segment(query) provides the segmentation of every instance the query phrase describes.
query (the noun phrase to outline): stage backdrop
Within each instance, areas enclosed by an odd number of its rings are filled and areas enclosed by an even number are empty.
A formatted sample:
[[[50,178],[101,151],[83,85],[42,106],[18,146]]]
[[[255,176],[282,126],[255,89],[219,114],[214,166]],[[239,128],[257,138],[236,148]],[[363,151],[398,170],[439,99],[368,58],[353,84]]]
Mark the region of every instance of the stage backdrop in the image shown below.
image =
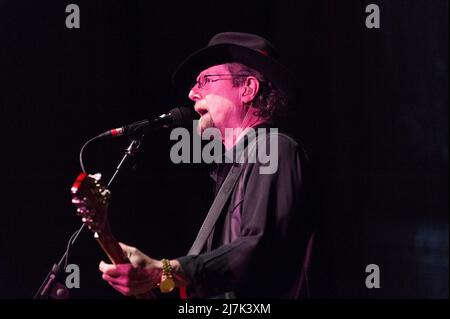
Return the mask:
[[[73,1],[80,9],[80,28],[66,28],[66,1],[0,1],[0,87],[1,149],[0,298],[32,298],[50,268],[63,255],[68,238],[81,225],[70,199],[70,186],[80,170],[78,156],[83,142],[108,129],[164,113],[176,106],[193,106],[184,92],[176,92],[169,79],[179,62],[192,52],[204,46],[215,33],[225,31],[254,32],[266,37],[276,45],[299,85],[300,94],[286,126],[308,151],[316,167],[322,224],[319,232],[310,284],[312,298],[448,298],[448,1],[234,1],[218,2],[180,1]],[[117,238],[157,258],[174,258],[187,252],[211,203],[212,193],[207,164],[172,164],[169,154],[172,144],[167,131],[147,134],[133,165],[128,165],[113,183],[110,210],[111,225]],[[71,298],[123,298],[101,279],[98,263],[106,258],[89,231],[83,231],[70,251],[68,262],[80,267],[80,288],[71,289]],[[85,165],[89,172],[102,172],[105,179],[109,179],[128,145],[126,138],[92,143],[85,151]],[[379,266],[380,288],[366,288],[366,267],[372,264]],[[380,16],[379,27],[368,28],[366,8],[370,3],[378,5]]]

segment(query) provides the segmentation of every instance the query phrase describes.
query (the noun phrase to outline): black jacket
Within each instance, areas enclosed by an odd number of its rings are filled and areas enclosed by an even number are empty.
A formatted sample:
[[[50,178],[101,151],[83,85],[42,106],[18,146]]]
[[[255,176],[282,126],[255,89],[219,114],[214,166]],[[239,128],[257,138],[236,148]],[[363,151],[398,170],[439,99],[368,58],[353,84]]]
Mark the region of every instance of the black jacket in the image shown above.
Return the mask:
[[[270,138],[277,140],[278,150],[270,150],[276,152],[277,170],[271,174],[262,174],[260,169],[266,166],[257,159],[254,163],[220,164],[212,176],[220,185],[231,165],[246,165],[226,205],[219,218],[203,252],[198,255],[178,258],[185,273],[191,280],[191,285],[188,290],[191,296],[201,298],[298,298],[304,296],[306,287],[304,277],[310,253],[307,248],[311,249],[314,228],[313,215],[308,195],[305,174],[307,159],[303,149],[290,137],[281,133],[265,134],[266,148],[270,148]]]

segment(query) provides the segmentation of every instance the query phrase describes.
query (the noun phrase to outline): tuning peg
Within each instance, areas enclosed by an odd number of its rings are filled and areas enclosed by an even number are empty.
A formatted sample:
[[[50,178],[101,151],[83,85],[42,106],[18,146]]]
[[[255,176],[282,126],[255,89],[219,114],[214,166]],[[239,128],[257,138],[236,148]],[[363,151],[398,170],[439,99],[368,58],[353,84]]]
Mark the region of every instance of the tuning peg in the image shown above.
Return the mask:
[[[100,191],[100,195],[103,197],[108,199],[110,197],[111,193],[108,189],[104,188],[101,188]]]
[[[77,209],[77,213],[80,215],[85,215],[90,213],[90,210],[88,208],[84,207],[80,207]]]
[[[100,174],[102,173],[95,173],[97,174],[89,175],[91,177],[96,181],[100,181],[102,175]]]
[[[82,222],[87,223],[92,223],[93,221],[94,220],[90,217],[83,217],[82,220]]]

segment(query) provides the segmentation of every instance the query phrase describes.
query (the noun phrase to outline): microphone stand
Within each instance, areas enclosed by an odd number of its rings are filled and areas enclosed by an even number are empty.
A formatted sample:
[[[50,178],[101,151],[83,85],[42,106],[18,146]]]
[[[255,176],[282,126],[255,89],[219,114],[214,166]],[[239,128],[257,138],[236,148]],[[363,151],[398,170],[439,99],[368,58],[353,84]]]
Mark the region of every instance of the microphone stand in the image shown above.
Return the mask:
[[[71,246],[74,244],[80,233],[84,228],[85,224],[83,223],[79,229],[71,236],[67,245],[67,248],[64,254],[57,264],[54,264],[36,293],[32,299],[69,299],[69,289],[63,284],[60,281],[62,266],[64,261],[64,266],[67,266],[68,253]],[[135,155],[143,140],[144,134],[134,136],[130,137],[131,142],[125,151],[125,153],[118,165],[113,175],[107,185],[109,187],[119,172],[125,162],[131,157]],[[81,153],[87,144],[101,137],[97,136],[88,141],[82,148]],[[81,165],[84,172],[84,165]],[[80,155],[80,161],[82,156]]]
[[[119,172],[122,166],[127,160],[130,157],[134,156],[136,153],[141,144],[144,135],[142,134],[135,137],[130,138],[131,142],[127,149],[126,148],[125,153],[123,157],[119,163],[114,174],[113,175],[107,185],[109,187],[116,176]]]

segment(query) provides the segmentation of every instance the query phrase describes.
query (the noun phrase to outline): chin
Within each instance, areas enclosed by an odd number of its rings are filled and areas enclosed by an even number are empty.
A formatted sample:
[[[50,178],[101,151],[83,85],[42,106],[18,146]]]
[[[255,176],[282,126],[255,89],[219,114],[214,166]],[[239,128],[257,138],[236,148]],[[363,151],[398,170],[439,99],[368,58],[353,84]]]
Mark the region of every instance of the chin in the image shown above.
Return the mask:
[[[212,119],[209,114],[205,114],[207,115],[203,115],[199,120],[199,124],[197,128],[197,132],[200,136],[207,128],[211,128],[215,127],[214,123]]]

